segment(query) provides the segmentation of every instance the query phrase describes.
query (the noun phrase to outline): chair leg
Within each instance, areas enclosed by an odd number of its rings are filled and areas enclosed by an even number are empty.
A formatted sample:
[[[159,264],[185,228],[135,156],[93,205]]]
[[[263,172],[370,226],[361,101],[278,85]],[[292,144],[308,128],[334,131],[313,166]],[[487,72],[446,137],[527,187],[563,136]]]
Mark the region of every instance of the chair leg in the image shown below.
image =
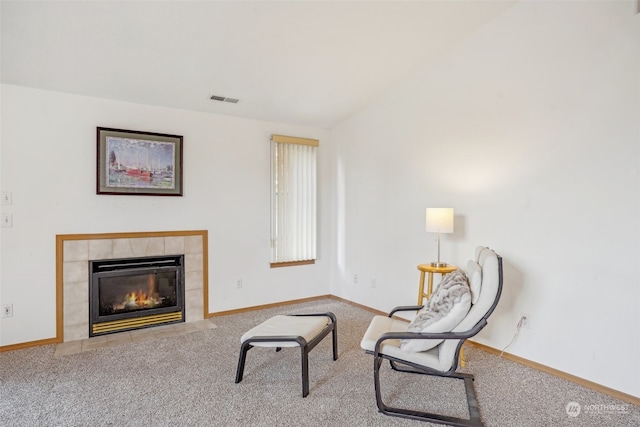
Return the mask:
[[[461,427],[484,427],[479,414],[476,395],[473,385],[473,376],[469,374],[454,374],[450,376],[454,379],[460,379],[464,380],[467,401],[470,417],[469,419],[448,416],[432,413],[388,406],[383,402],[381,388],[380,369],[383,359],[384,358],[374,355],[374,383],[376,403],[380,412],[386,415],[435,423]],[[425,375],[430,375],[426,373],[414,371],[413,373],[419,373]]]
[[[378,357],[374,357],[374,387],[375,391],[376,403],[380,412],[386,413],[387,406],[383,402],[381,394],[380,377],[380,367],[382,363],[382,358]]]
[[[472,376],[464,378],[465,388],[466,393],[467,397],[468,408],[471,420],[476,420],[480,421],[480,416],[478,407],[478,403],[476,397],[473,382],[474,380]]]

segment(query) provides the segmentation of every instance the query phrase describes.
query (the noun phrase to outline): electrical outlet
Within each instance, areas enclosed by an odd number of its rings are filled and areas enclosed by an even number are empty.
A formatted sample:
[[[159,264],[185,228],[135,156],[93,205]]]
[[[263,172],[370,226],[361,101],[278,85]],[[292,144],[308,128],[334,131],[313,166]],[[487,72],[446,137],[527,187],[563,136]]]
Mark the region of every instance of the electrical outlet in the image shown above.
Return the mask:
[[[1,205],[9,206],[12,205],[12,193],[10,192],[2,192],[1,203]]]
[[[241,289],[243,286],[243,282],[242,278],[238,278],[240,279],[237,279],[236,283],[236,287],[237,289]]]
[[[2,213],[1,216],[1,226],[4,227],[12,227],[12,214],[6,213]]]
[[[526,329],[530,329],[530,317],[528,313],[522,312],[521,315],[520,319],[521,322],[520,327]]]
[[[355,274],[353,276],[353,283],[356,284],[358,283],[358,276],[359,275]]]
[[[371,288],[376,288],[377,284],[377,280],[376,278],[372,278],[371,283]]]
[[[7,304],[2,306],[2,317],[12,317],[13,315],[13,305],[11,304]]]

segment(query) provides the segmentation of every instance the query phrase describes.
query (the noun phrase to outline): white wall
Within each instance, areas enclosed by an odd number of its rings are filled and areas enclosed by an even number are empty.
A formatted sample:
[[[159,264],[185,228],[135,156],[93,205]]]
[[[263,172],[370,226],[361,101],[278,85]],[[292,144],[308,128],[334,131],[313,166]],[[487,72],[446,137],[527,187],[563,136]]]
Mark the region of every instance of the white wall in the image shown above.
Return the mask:
[[[335,246],[328,228],[329,216],[330,164],[331,142],[327,130],[117,102],[6,85],[2,85],[2,190],[13,192],[13,205],[1,211],[13,213],[13,228],[1,228],[1,304],[13,304],[14,317],[1,319],[0,346],[55,337],[55,234],[203,229],[209,230],[209,307],[212,312],[327,294],[329,290],[330,257]],[[269,218],[270,212],[269,181],[269,143],[271,132],[320,139],[319,163],[320,225],[318,261],[314,266],[269,269]],[[97,126],[184,135],[184,197],[156,197],[96,195],[96,130]],[[243,289],[236,289],[237,278],[243,278]]]
[[[419,274],[415,265],[436,259],[435,237],[424,232],[424,208],[445,206],[456,208],[456,234],[442,237],[442,259],[463,266],[477,245],[488,245],[504,256],[505,290],[497,310],[477,341],[499,349],[509,344],[522,311],[530,315],[530,325],[506,351],[632,395],[640,396],[640,370],[635,362],[639,351],[640,261],[640,20],[633,1],[621,2],[520,2],[452,51],[425,66],[420,71],[332,131],[337,149],[336,206],[337,259],[333,270],[332,293],[381,310],[416,301]],[[358,284],[353,283],[353,274],[359,274]]]

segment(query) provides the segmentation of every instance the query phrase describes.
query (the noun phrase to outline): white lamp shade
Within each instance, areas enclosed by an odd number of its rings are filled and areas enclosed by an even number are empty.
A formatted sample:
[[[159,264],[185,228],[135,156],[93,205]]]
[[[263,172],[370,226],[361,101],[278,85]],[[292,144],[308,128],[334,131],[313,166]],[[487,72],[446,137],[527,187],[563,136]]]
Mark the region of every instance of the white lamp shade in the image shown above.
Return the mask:
[[[426,208],[426,232],[447,233],[453,233],[454,229],[454,208]]]

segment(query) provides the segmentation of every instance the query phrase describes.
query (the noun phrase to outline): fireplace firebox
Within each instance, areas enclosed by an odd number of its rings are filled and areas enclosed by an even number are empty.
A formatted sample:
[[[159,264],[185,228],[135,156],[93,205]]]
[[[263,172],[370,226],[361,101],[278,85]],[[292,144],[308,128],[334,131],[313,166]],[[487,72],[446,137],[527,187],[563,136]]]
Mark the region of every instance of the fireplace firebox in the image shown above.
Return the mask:
[[[89,336],[92,337],[106,334],[150,327],[165,324],[185,322],[184,303],[185,296],[184,275],[184,255],[174,255],[172,256],[163,256],[117,259],[89,260]]]

